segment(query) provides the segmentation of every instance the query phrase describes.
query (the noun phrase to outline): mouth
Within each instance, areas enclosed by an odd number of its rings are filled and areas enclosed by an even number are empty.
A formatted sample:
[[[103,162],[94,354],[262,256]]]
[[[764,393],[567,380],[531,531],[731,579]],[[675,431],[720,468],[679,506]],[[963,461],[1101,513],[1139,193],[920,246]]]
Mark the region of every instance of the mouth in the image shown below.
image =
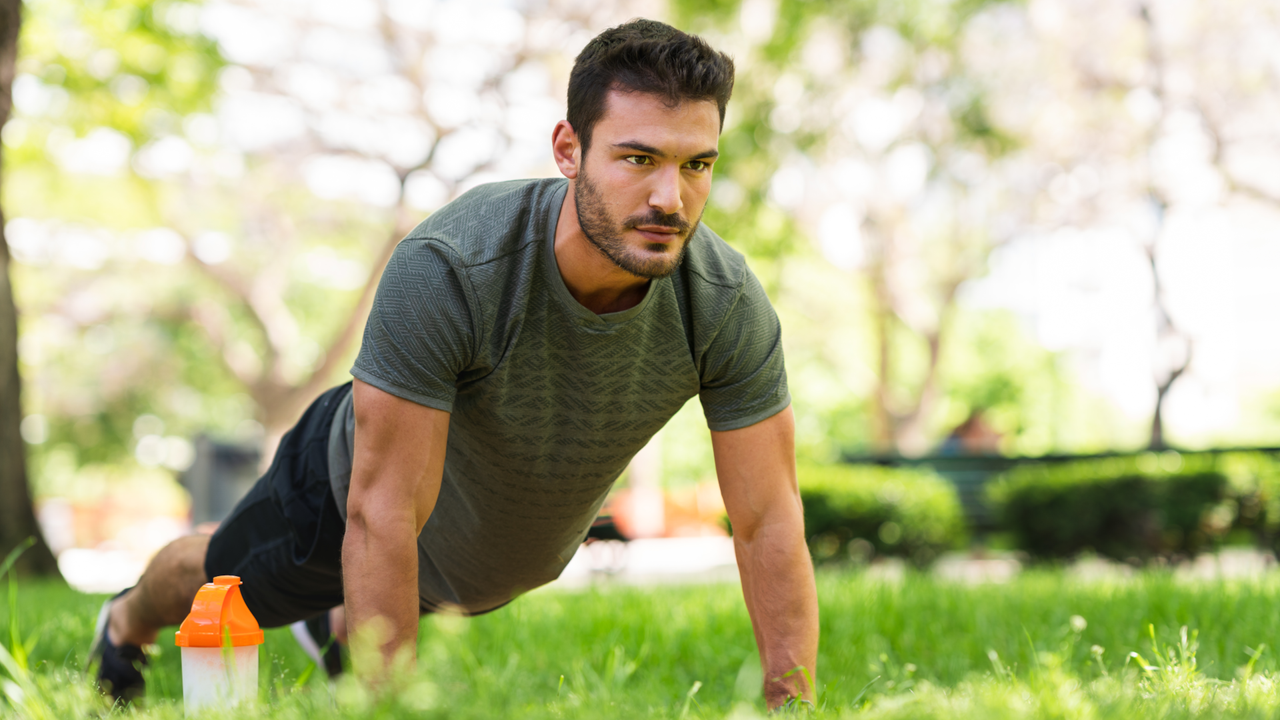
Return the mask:
[[[633,228],[636,232],[641,234],[648,242],[657,243],[668,243],[677,240],[681,237],[681,233],[680,229],[668,226],[656,225],[640,225]]]

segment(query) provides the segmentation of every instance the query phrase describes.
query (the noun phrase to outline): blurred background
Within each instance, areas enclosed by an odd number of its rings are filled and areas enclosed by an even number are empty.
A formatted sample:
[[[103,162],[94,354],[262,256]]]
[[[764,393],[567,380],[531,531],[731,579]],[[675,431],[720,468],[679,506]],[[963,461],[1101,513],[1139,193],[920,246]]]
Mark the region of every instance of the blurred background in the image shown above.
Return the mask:
[[[699,33],[735,58],[738,73],[705,222],[747,256],[782,317],[802,467],[885,466],[940,473],[958,487],[965,515],[980,529],[995,523],[980,485],[1025,458],[1120,457],[1158,474],[1179,472],[1182,454],[1280,445],[1280,9],[1272,0],[665,0],[205,0],[26,0],[3,144],[2,225],[19,322],[16,349],[22,384],[20,429],[31,502],[62,573],[80,588],[126,587],[167,540],[220,519],[309,401],[347,377],[382,266],[397,241],[425,216],[478,183],[555,174],[549,142],[575,54],[601,29],[644,15]],[[640,456],[616,508],[620,526],[634,535],[721,534],[709,440],[698,403],[691,402]],[[903,542],[903,518],[831,534],[814,556],[865,557]],[[955,456],[985,459],[953,473],[944,466]],[[22,475],[0,475],[8,499]],[[1,552],[22,539],[11,521]],[[1203,511],[1224,507],[1225,489]]]

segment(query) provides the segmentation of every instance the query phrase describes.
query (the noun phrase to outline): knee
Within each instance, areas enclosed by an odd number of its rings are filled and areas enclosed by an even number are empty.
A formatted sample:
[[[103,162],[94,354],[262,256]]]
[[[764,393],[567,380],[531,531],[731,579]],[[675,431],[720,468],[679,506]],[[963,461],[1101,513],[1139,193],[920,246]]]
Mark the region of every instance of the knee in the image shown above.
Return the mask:
[[[199,534],[191,534],[176,539],[169,545],[185,555],[198,555],[202,557],[205,555],[211,538],[207,535]]]
[[[199,584],[203,584],[208,579],[205,575],[205,560],[209,543],[209,537],[204,535],[191,535],[175,539],[161,551],[153,562],[168,566],[186,578],[200,578]]]

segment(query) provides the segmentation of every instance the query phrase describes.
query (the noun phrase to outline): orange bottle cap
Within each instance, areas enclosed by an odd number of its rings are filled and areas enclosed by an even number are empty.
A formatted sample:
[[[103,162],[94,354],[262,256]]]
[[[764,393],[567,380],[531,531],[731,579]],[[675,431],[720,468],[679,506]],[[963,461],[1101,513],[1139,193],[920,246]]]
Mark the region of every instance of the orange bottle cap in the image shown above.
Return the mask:
[[[230,645],[234,647],[257,645],[264,643],[264,635],[256,620],[247,607],[240,591],[241,580],[238,576],[225,575],[215,577],[212,582],[202,586],[197,593],[190,613],[181,625],[175,637],[175,644],[180,647],[223,647],[225,635],[229,636]]]

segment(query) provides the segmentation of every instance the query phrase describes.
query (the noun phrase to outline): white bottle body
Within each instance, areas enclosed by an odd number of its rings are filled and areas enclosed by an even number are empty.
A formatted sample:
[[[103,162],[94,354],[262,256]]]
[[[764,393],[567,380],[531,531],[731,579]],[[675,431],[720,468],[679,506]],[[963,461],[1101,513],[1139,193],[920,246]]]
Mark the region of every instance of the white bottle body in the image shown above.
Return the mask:
[[[189,713],[204,707],[230,708],[251,701],[257,698],[259,645],[226,648],[181,647],[184,702],[185,711]]]

